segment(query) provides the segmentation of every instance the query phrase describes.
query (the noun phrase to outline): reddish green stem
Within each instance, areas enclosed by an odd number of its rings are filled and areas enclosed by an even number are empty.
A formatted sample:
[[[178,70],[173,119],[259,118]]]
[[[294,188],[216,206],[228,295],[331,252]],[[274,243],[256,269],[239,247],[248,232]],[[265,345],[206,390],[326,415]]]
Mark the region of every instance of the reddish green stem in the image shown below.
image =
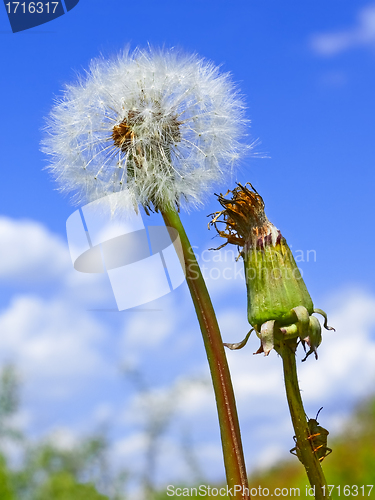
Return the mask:
[[[177,211],[169,207],[161,211],[166,225],[177,230],[179,234],[183,250],[186,272],[186,278],[199,322],[210,369],[216,400],[227,481],[228,486],[233,492],[233,496],[246,500],[250,498],[239,425],[234,393],[227,361],[217,320],[207,288],[197,261]]]
[[[300,392],[297,375],[295,352],[297,343],[294,339],[280,343],[282,344],[278,351],[282,358],[283,362],[284,378],[287,398],[298,447],[300,452],[301,460],[305,468],[310,483],[315,492],[314,496],[316,500],[328,500],[329,498],[327,483],[319,460],[316,453],[314,453],[311,442],[309,429]]]

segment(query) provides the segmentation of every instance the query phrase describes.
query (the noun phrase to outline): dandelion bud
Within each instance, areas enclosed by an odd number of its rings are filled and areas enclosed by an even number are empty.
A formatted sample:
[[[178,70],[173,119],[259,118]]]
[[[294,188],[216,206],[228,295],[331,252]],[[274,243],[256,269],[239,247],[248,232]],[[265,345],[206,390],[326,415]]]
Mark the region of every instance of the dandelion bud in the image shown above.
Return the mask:
[[[321,332],[319,320],[311,316],[314,311],[313,303],[287,242],[278,229],[270,222],[265,214],[263,199],[249,183],[244,186],[240,185],[231,192],[232,196],[229,200],[222,195],[217,197],[224,210],[214,214],[210,224],[215,226],[220,236],[226,238],[228,243],[236,244],[240,248],[244,263],[248,302],[248,319],[262,341],[260,352],[269,353],[279,340],[287,338],[300,338],[303,344],[307,343],[310,349],[306,357],[316,350],[321,341]],[[225,224],[224,231],[217,227],[219,221]]]

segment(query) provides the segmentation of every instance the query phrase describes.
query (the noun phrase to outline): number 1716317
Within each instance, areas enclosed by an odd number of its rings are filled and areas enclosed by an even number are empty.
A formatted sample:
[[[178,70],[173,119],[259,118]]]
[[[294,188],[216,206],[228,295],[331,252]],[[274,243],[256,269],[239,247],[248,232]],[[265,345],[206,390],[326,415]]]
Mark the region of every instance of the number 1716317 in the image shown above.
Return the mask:
[[[342,496],[369,496],[373,488],[373,485],[360,485],[362,486],[354,485],[348,485],[342,486],[328,485],[326,486],[322,486],[324,497],[327,493],[330,497],[331,495]]]
[[[47,3],[39,2],[8,2],[6,5],[8,14],[14,13],[13,14],[19,13],[23,14],[28,13],[32,13],[30,14],[36,13],[38,14],[45,13],[49,14],[50,13],[54,14],[59,3],[60,2],[45,2]]]

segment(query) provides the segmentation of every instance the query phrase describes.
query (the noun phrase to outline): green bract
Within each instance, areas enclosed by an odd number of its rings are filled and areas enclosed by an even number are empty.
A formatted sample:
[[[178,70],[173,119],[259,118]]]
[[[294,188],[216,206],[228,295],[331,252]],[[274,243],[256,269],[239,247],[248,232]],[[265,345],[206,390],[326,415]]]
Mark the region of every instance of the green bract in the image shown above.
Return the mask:
[[[321,342],[321,327],[317,318],[312,313],[321,313],[325,319],[324,327],[329,330],[333,328],[327,326],[327,317],[323,310],[314,309],[313,303],[287,242],[280,232],[265,216],[263,199],[249,183],[243,187],[240,183],[231,193],[233,198],[227,199],[221,194],[218,199],[224,210],[215,213],[210,224],[215,226],[220,236],[226,238],[227,242],[219,248],[229,243],[235,244],[239,247],[244,263],[248,302],[248,319],[261,341],[261,346],[256,353],[264,352],[266,356],[274,348],[278,351],[278,344],[285,339],[299,338],[304,348],[306,343],[310,348],[304,360],[313,352],[317,359],[317,348]],[[239,349],[245,345],[252,329],[244,340],[237,344],[225,344],[232,349]],[[220,230],[217,226],[218,221],[225,223],[225,230]]]

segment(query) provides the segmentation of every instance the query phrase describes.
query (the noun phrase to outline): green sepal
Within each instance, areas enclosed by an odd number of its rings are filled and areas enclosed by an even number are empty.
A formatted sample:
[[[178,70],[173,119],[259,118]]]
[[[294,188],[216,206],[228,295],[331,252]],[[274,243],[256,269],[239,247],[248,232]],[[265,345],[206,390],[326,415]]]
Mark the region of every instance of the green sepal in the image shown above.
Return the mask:
[[[314,316],[310,316],[309,335],[308,337],[303,339],[309,345],[310,349],[302,361],[305,361],[313,352],[316,360],[317,358],[318,360],[317,349],[320,344],[322,340],[321,330],[321,326],[319,320]]]
[[[281,237],[280,241],[276,245],[266,244],[261,248],[250,248],[244,252],[244,262],[248,301],[248,320],[251,325],[262,324],[270,320],[276,320],[280,326],[296,322],[296,313],[293,309],[303,306],[311,316],[314,308],[313,303],[293,256],[284,238]]]

